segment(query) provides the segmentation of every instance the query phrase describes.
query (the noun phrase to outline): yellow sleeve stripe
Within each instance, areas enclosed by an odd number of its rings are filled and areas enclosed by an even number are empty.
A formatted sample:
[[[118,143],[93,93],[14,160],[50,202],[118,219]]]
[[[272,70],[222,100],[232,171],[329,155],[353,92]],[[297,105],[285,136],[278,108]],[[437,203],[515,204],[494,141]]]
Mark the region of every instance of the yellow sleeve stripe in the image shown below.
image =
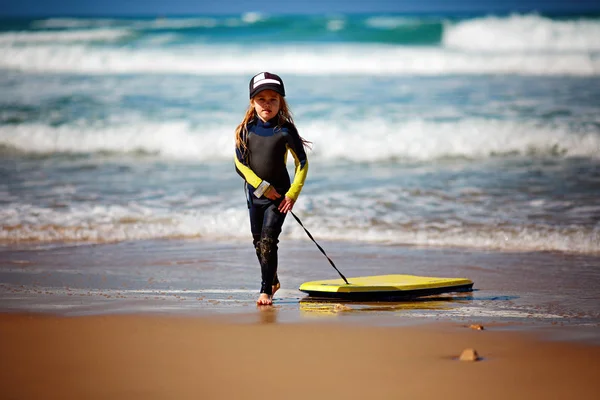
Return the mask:
[[[249,167],[240,162],[238,158],[234,157],[235,166],[242,174],[247,182],[256,189],[261,183],[262,179],[257,176]]]
[[[285,195],[296,201],[302,189],[307,175],[308,169],[308,159],[305,160],[304,166],[301,167],[300,161],[296,154],[290,147],[286,145],[286,146],[294,158],[295,166],[295,173],[293,181],[290,188]]]

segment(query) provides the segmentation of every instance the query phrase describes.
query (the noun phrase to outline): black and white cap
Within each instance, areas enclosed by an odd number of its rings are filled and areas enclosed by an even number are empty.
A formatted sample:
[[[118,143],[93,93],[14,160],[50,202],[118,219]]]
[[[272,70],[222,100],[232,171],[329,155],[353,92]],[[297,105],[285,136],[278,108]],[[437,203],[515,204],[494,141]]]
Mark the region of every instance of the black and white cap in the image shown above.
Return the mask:
[[[285,98],[285,90],[283,82],[281,78],[277,75],[272,73],[266,72],[261,72],[253,77],[250,82],[249,86],[249,90],[250,98],[252,98],[260,92],[268,89],[273,90]]]

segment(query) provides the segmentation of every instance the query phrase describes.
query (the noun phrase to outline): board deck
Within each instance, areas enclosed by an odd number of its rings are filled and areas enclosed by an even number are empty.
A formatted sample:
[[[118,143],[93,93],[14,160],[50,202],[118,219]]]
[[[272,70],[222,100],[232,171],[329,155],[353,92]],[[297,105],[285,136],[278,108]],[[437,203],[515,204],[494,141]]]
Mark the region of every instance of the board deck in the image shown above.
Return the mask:
[[[372,300],[412,298],[417,297],[452,292],[472,291],[473,281],[463,278],[426,277],[420,276],[394,274],[396,275],[384,275],[347,278],[350,284],[346,284],[342,279],[337,279],[305,282],[298,289],[310,296],[333,298],[345,300]]]

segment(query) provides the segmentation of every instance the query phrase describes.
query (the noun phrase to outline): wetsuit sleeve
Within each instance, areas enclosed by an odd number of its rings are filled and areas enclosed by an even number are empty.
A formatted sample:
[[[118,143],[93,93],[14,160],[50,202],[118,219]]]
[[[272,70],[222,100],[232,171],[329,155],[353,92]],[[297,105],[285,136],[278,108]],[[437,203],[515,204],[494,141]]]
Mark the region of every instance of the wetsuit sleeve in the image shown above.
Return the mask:
[[[247,159],[248,159],[246,152],[237,146],[236,146],[234,162],[236,171],[243,179],[256,189],[262,182],[263,180],[257,176],[255,172],[249,167]],[[242,139],[247,142],[247,138],[244,133]]]
[[[288,150],[294,158],[295,166],[295,172],[293,181],[290,188],[285,195],[295,201],[298,197],[303,187],[308,171],[308,159],[302,142],[296,129],[293,125],[288,128],[289,133],[287,137],[287,142],[286,146]]]

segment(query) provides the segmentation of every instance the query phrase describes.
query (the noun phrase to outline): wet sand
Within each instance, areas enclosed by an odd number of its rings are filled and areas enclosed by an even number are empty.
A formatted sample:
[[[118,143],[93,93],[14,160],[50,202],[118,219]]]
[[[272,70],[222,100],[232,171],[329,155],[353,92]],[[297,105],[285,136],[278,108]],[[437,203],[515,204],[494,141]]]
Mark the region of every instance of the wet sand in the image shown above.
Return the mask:
[[[573,255],[545,252],[511,253],[470,249],[375,245],[365,243],[325,242],[321,243],[341,271],[349,278],[356,276],[394,274],[469,278],[475,282],[473,292],[439,296],[412,302],[377,304],[352,304],[340,311],[335,304],[306,302],[306,295],[297,289],[305,281],[339,278],[337,274],[311,241],[284,240],[280,245],[279,276],[283,286],[274,299],[279,312],[278,321],[295,323],[315,319],[354,321],[369,325],[408,325],[417,320],[520,324],[526,327],[556,325],[577,329],[599,343],[600,305],[600,256]],[[0,312],[39,312],[70,316],[116,314],[165,313],[198,316],[248,313],[254,310],[259,287],[260,270],[251,243],[232,243],[194,239],[190,240],[154,240],[92,245],[39,246],[28,249],[13,247],[0,248]]]
[[[522,332],[507,332],[490,325],[478,331],[460,324],[448,323],[398,327],[383,327],[336,323],[279,324],[272,309],[256,311],[261,318],[255,323],[238,323],[235,316],[197,317],[146,315],[114,315],[67,317],[36,314],[1,314],[0,319],[0,382],[3,399],[260,399],[272,397],[286,399],[326,398],[427,399],[441,398],[450,399],[480,398],[491,399],[556,399],[597,398],[600,393],[600,382],[597,378],[600,346],[573,341],[565,342],[548,340],[543,336]],[[465,348],[475,348],[483,360],[474,362],[456,360]]]

